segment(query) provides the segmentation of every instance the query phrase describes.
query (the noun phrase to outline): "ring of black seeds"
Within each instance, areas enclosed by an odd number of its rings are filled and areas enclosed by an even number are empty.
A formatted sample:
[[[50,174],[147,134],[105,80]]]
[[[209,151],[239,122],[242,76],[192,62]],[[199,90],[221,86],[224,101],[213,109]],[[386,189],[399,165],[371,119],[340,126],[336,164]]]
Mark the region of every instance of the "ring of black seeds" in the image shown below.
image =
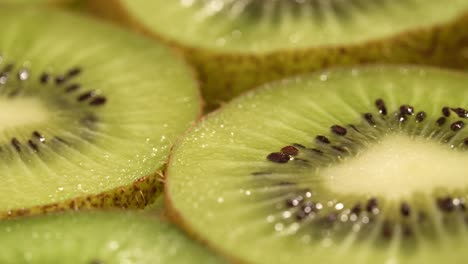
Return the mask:
[[[3,87],[0,91],[7,94],[7,96],[11,98],[19,96],[28,85],[35,86],[33,85],[43,86],[42,92],[50,90],[50,93],[56,93],[60,88],[61,94],[57,101],[59,105],[68,100],[68,104],[72,105],[73,98],[66,94],[78,92],[83,87],[79,81],[79,77],[83,71],[81,67],[72,67],[63,74],[54,75],[49,72],[44,72],[38,75],[38,79],[35,81],[30,78],[32,75],[28,68],[20,67],[16,69],[15,64],[11,63],[7,63],[0,72],[0,88]],[[46,144],[47,140],[45,135],[39,131],[31,131],[31,137],[20,141],[19,137],[12,137],[6,145],[0,145],[0,149],[10,146],[17,152],[20,153],[27,147],[35,153],[40,152],[41,149],[39,144]],[[78,104],[86,104],[82,106],[78,105],[71,110],[75,113],[79,111],[75,109],[80,108],[86,109],[86,105],[92,108],[101,107],[107,103],[108,99],[103,95],[97,93],[96,90],[90,90],[80,93],[76,96]],[[95,125],[98,121],[98,118],[86,119],[90,110],[86,110],[82,115],[85,116],[80,120],[88,120],[81,123],[92,130],[96,129]],[[67,142],[66,140],[55,135],[49,135],[50,138],[58,140],[62,142]],[[10,76],[16,76],[16,78],[10,78]],[[49,98],[55,98],[52,94]]]
[[[375,104],[377,112],[375,116],[370,112],[362,114],[362,123],[344,125],[340,124],[333,124],[330,128],[330,135],[314,135],[315,140],[310,147],[305,144],[295,143],[281,148],[280,152],[272,152],[266,157],[269,161],[279,165],[291,162],[305,161],[313,163],[313,159],[320,159],[320,155],[326,155],[330,162],[341,157],[355,153],[355,145],[345,136],[349,133],[361,136],[366,136],[359,131],[366,129],[363,124],[371,125],[372,129],[381,129],[378,127],[387,124],[391,125],[394,120],[401,123],[402,117],[405,122],[412,121],[418,125],[429,119],[425,111],[418,111],[412,106],[408,104],[401,105],[393,114],[394,119],[389,119],[386,105],[382,99],[376,99]],[[373,197],[340,207],[341,211],[334,211],[325,207],[331,201],[316,200],[310,191],[300,190],[289,194],[283,205],[293,213],[295,221],[321,225],[326,222],[331,227],[342,217],[351,221],[361,220],[371,223],[382,214],[378,197]],[[413,229],[404,221],[415,221],[422,222],[426,221],[425,213],[421,211],[413,211],[415,207],[406,201],[401,201],[397,207],[399,218],[391,219],[385,219],[381,227],[381,236],[388,238],[392,237],[395,231],[393,226],[399,222],[401,224],[403,237],[408,238],[413,235]],[[444,130],[453,134],[447,134],[445,142],[449,142],[455,146],[468,146],[468,137],[456,139],[455,135],[464,128],[464,121],[460,120],[452,122],[448,128],[443,126],[449,120],[450,112],[454,112],[457,117],[465,117],[465,108],[444,106],[440,109],[443,116],[432,119],[436,128]],[[434,199],[434,204],[442,213],[452,213],[456,211],[465,212],[464,198],[456,198],[447,196]],[[294,182],[288,182],[286,186],[281,180],[278,185],[285,186],[290,190],[297,187]],[[267,178],[272,172],[256,172],[251,174]],[[339,205],[339,200],[333,203]],[[466,216],[467,221],[468,225],[468,216]]]

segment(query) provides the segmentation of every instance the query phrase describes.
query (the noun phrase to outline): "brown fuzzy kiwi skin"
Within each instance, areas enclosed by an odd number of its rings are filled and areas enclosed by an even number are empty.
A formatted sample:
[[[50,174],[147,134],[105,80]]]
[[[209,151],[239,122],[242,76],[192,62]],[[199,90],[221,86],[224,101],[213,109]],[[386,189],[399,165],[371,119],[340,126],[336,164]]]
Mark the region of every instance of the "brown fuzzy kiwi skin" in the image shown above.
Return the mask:
[[[280,79],[288,76],[322,69],[334,66],[343,66],[378,63],[395,64],[411,64],[428,65],[452,68],[468,67],[468,9],[464,14],[450,22],[430,27],[410,30],[387,38],[350,45],[317,47],[294,50],[280,50],[263,54],[223,53],[201,48],[186,46],[182,43],[178,43],[146,28],[127,12],[120,0],[87,0],[87,8],[93,14],[113,21],[162,41],[181,51],[198,70],[202,83],[202,90],[209,109],[215,108],[223,102],[231,99],[242,92],[267,82]]]
[[[160,182],[160,172],[159,172],[152,175],[146,176],[134,181],[131,185],[118,187],[108,191],[98,194],[78,197],[55,203],[27,208],[20,208],[9,210],[5,212],[0,212],[0,219],[21,217],[24,216],[30,216],[62,211],[90,209],[94,208],[107,209],[113,208],[134,209],[142,208],[153,201],[158,195],[162,193],[163,188]]]

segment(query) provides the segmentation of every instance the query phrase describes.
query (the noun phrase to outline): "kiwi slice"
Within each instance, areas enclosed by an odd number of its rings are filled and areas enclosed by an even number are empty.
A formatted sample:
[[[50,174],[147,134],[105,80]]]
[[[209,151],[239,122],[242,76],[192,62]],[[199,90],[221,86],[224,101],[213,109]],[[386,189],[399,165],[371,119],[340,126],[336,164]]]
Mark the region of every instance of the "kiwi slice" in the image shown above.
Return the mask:
[[[465,208],[468,197],[468,128],[468,91],[466,87],[468,75],[430,68],[383,66],[332,70],[273,83],[236,99],[205,119],[182,141],[175,146],[173,155],[167,169],[166,194],[172,217],[188,230],[221,251],[237,259],[258,263],[461,263],[467,259],[468,231],[468,213]]]
[[[200,97],[197,84],[190,68],[167,48],[108,25],[98,23],[93,20],[64,12],[22,7],[0,8],[0,22],[3,26],[0,42],[0,175],[2,182],[0,189],[0,218],[58,210],[88,207],[143,207],[160,191],[159,172],[165,164],[172,144],[193,122],[200,115]]]
[[[105,1],[89,1],[94,13],[119,21],[136,29],[165,40],[182,49],[190,60],[199,68],[205,96],[210,106],[229,99],[243,91],[270,80],[278,79],[287,75],[319,69],[334,65],[345,65],[376,62],[429,64],[459,67],[468,62],[466,52],[468,37],[468,2],[464,0],[452,0],[449,5],[439,0],[409,0],[401,1],[379,0],[243,0],[192,0],[184,1],[109,0]]]
[[[190,239],[176,227],[163,219],[148,214],[125,212],[89,212],[85,213],[70,213],[9,220],[0,222],[0,242],[3,248],[0,257],[0,263],[8,263],[65,263],[88,264],[141,263],[175,263],[226,263],[222,258],[213,254],[203,247]]]

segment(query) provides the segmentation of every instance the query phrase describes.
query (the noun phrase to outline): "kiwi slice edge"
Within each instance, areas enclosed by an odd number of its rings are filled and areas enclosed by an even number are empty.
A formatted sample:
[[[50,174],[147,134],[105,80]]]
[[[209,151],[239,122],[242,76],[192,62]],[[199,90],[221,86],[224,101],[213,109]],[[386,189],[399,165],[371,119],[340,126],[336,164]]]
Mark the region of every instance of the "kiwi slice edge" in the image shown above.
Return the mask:
[[[285,263],[311,261],[326,263],[379,263],[387,261],[394,263],[427,263],[431,260],[461,262],[466,258],[463,249],[466,244],[468,219],[464,203],[468,200],[466,180],[460,180],[460,175],[452,176],[455,183],[433,189],[428,195],[419,194],[397,197],[398,202],[387,202],[385,195],[373,193],[358,201],[342,197],[353,197],[348,192],[340,198],[321,201],[314,200],[314,183],[320,180],[304,180],[311,168],[303,164],[321,155],[337,155],[337,160],[346,160],[346,151],[353,153],[348,160],[353,161],[355,153],[349,144],[336,149],[330,147],[340,143],[340,129],[333,131],[332,123],[328,124],[328,120],[339,120],[346,129],[351,141],[354,128],[373,127],[373,119],[381,127],[381,105],[379,99],[383,99],[387,121],[397,120],[409,109],[415,112],[404,116],[404,120],[394,122],[416,134],[422,127],[440,129],[440,134],[429,135],[453,152],[443,152],[466,161],[467,131],[459,122],[465,123],[462,110],[468,102],[460,95],[445,97],[455,91],[464,93],[463,85],[468,78],[466,74],[437,69],[410,66],[401,68],[386,66],[382,68],[361,68],[333,70],[295,78],[267,85],[262,89],[247,93],[207,116],[188,137],[175,146],[168,166],[165,195],[171,217],[193,236],[204,241],[229,256],[246,261]],[[311,115],[310,119],[324,118],[323,123],[315,123],[321,132],[313,131],[314,124],[306,122],[306,115]],[[343,88],[339,90],[358,102],[348,102],[334,92],[339,83]],[[350,218],[359,210],[360,229],[354,230]],[[366,104],[357,110],[343,116],[338,108],[341,104],[347,111],[360,104]],[[309,153],[310,159],[284,149],[293,146],[297,151]],[[295,104],[305,104],[309,100],[313,101],[294,115]],[[391,95],[392,91],[405,91],[406,98]],[[257,126],[268,135],[248,131]],[[320,104],[328,106],[331,112],[318,111]],[[325,135],[331,144],[319,139],[315,135]],[[296,177],[287,175],[294,165],[292,174],[298,172]],[[449,117],[446,116],[446,102],[450,110]],[[455,86],[448,91],[444,91],[444,86]],[[308,95],[303,95],[307,88],[312,92]],[[443,117],[446,122],[440,125],[439,120]],[[292,119],[289,125],[284,125],[288,118]],[[432,168],[428,162],[420,165]],[[372,119],[367,116],[365,110],[372,114]],[[366,99],[366,91],[373,95]],[[332,195],[340,196],[338,189]],[[220,154],[221,147],[228,150]],[[407,87],[393,89],[398,85]],[[288,157],[287,161],[280,156],[284,155]],[[245,116],[256,120],[245,120]],[[451,177],[451,170],[445,177]],[[322,101],[318,102],[311,94]]]
[[[264,53],[246,52],[234,52],[197,47],[179,41],[166,36],[162,33],[153,31],[126,10],[120,0],[109,0],[107,1],[89,1],[88,5],[92,13],[121,24],[165,42],[183,52],[191,63],[197,67],[202,83],[202,90],[207,102],[207,109],[213,109],[244,91],[270,81],[277,80],[292,75],[323,69],[332,66],[345,66],[361,64],[378,63],[404,64],[408,63],[415,64],[433,65],[454,68],[466,67],[468,63],[466,40],[468,36],[465,29],[468,22],[468,11],[455,18],[445,22],[420,28],[412,28],[392,35],[353,44],[348,43],[313,47],[297,48],[275,50]],[[107,7],[110,2],[113,8]]]
[[[0,39],[0,70],[2,78],[1,96],[11,101],[33,100],[47,103],[47,111],[53,111],[54,115],[48,115],[50,126],[20,123],[22,127],[7,129],[0,142],[2,157],[2,170],[8,178],[1,189],[4,196],[8,196],[1,205],[0,219],[48,212],[95,207],[140,208],[151,202],[162,190],[161,176],[167,159],[170,146],[201,114],[201,97],[193,69],[170,49],[105,23],[98,23],[80,15],[37,7],[25,7],[11,5],[0,10],[5,27],[4,35]],[[18,178],[17,185],[23,187],[10,189],[11,175],[24,173],[27,177]],[[64,41],[61,35],[71,23],[75,33]],[[115,74],[115,70],[126,73],[115,78],[106,78],[100,75]],[[37,174],[30,179],[29,166],[39,167]],[[116,63],[112,52],[118,53],[126,64]],[[19,41],[13,31],[28,36],[26,40]],[[59,45],[60,49],[52,50],[46,49],[48,43]],[[61,135],[63,124],[72,129]],[[90,157],[82,158],[83,151],[91,151]],[[85,173],[74,174],[79,166]],[[166,98],[160,98],[158,93],[166,93]],[[141,109],[142,102],[151,107]],[[178,111],[167,111],[171,107],[177,107]],[[16,161],[7,155],[21,157]],[[65,156],[55,155],[63,150]],[[135,90],[125,89],[132,84]],[[54,162],[52,157],[56,157],[61,162]],[[140,80],[136,85],[131,83],[136,79]],[[59,128],[56,134],[50,128]],[[103,168],[92,167],[102,163]],[[17,41],[15,46],[10,45],[12,41]],[[163,87],[175,87],[179,89],[168,89]],[[71,78],[63,80],[69,73]],[[85,41],[88,46],[80,47]],[[122,153],[114,153],[117,148]],[[46,171],[54,171],[51,176]],[[88,179],[80,178],[89,175]],[[41,47],[45,51],[40,54]]]

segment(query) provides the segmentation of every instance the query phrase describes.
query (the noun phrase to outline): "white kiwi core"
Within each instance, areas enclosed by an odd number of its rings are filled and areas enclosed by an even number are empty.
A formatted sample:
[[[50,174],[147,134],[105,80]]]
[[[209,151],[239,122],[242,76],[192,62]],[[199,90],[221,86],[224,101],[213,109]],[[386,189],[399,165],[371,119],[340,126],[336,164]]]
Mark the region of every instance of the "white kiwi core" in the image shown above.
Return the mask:
[[[448,146],[428,139],[414,138],[404,135],[388,135],[378,143],[371,146],[355,157],[334,166],[329,167],[320,172],[325,179],[328,187],[335,192],[345,194],[360,194],[365,193],[382,196],[391,199],[397,199],[407,197],[414,193],[427,193],[432,191],[436,188],[446,188],[452,190],[468,184],[468,172],[465,167],[468,162],[468,155],[452,149]]]
[[[34,123],[44,122],[48,120],[49,114],[48,110],[39,99],[33,98],[20,98],[16,99],[0,99],[0,132],[8,128],[17,127]]]

